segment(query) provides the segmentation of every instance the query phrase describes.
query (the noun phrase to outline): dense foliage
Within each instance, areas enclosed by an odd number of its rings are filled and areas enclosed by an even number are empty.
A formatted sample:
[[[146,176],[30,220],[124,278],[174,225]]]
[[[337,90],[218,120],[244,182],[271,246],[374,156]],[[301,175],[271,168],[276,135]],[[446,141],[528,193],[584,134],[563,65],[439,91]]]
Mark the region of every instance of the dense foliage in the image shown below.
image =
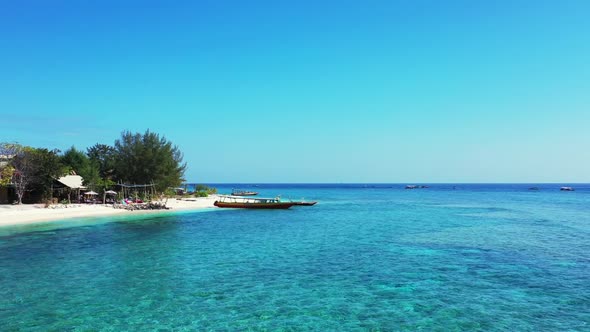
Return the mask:
[[[49,199],[52,195],[52,186],[54,179],[58,178],[66,174],[67,169],[60,161],[59,150],[50,150],[42,148],[35,148],[30,149],[29,156],[32,160],[34,168],[32,176],[31,190],[34,190],[41,194],[41,199]]]
[[[122,133],[121,138],[115,141],[115,152],[116,158],[114,163],[115,175],[117,179],[127,183],[138,184],[146,184],[155,183],[157,190],[162,191],[170,187],[178,187],[183,181],[183,177],[186,165],[183,161],[183,156],[179,149],[164,137],[161,136],[148,130],[144,134],[127,132]]]
[[[135,184],[154,184],[157,190],[162,192],[171,187],[178,187],[182,182],[186,165],[183,161],[183,155],[179,149],[164,137],[149,131],[142,134],[126,131],[121,134],[121,138],[116,140],[114,146],[102,144],[97,144],[87,149],[86,153],[73,147],[62,153],[58,150],[28,147],[10,143],[0,143],[0,186],[10,185],[14,187],[20,204],[25,193],[34,191],[44,199],[52,196],[52,183],[58,178],[67,174],[76,174],[82,176],[85,186],[92,190],[103,192],[109,189],[117,182]]]
[[[104,179],[113,180],[115,174],[114,174],[116,154],[116,150],[111,146],[103,144],[95,144],[95,145],[87,149],[87,155],[89,159],[93,164],[97,166],[100,178]]]
[[[217,189],[206,185],[198,184],[197,186],[196,184],[194,195],[198,197],[206,197],[212,194],[217,194]]]
[[[60,161],[58,150],[52,150],[22,146],[18,144],[2,143],[0,146],[0,155],[4,156],[8,161],[6,165],[3,165],[0,171],[2,178],[0,185],[5,185],[12,184],[15,189],[19,204],[21,204],[25,193],[35,190],[40,194],[43,199],[51,196],[51,186],[54,179],[64,174],[66,170],[64,166]]]
[[[5,186],[6,186],[12,183],[12,177],[14,173],[14,168],[10,165],[3,166],[5,167],[0,166],[0,187]]]
[[[73,146],[62,154],[61,160],[64,165],[69,168],[69,173],[74,173],[81,176],[84,180],[84,184],[87,186],[92,186],[100,181],[100,176],[99,171],[98,164],[92,162],[88,156],[83,152],[78,150]]]

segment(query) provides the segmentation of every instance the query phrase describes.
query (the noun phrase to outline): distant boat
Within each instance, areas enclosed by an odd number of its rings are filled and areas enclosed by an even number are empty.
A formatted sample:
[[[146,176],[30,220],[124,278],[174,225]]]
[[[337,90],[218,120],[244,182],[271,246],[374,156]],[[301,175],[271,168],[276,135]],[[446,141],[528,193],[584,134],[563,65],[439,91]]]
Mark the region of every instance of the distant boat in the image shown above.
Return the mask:
[[[561,187],[560,190],[563,191],[575,191],[575,189],[571,187]]]
[[[414,189],[429,188],[429,186],[425,185],[406,185],[405,189]]]
[[[232,189],[232,191],[231,195],[234,196],[253,196],[258,195],[258,192],[244,190],[238,189]]]
[[[219,200],[214,202],[214,206],[221,208],[233,208],[256,209],[287,209],[295,205],[295,202],[281,202],[279,197],[275,198],[252,198],[240,197],[232,196],[220,195]]]
[[[297,201],[295,202],[291,202],[295,204],[293,205],[300,206],[312,206],[318,203],[316,202],[318,201],[309,201],[311,202],[303,201]]]
[[[532,187],[527,190],[535,191],[538,191],[540,189],[537,187]]]

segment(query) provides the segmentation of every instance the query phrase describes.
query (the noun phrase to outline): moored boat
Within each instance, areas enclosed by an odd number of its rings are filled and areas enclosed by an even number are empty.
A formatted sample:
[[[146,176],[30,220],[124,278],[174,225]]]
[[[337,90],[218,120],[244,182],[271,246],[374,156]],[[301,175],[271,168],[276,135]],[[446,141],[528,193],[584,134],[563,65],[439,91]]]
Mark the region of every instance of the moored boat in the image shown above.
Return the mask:
[[[250,198],[230,196],[220,195],[219,197],[220,199],[214,202],[214,206],[221,208],[234,208],[257,209],[287,209],[295,205],[295,202],[281,202],[279,198]]]

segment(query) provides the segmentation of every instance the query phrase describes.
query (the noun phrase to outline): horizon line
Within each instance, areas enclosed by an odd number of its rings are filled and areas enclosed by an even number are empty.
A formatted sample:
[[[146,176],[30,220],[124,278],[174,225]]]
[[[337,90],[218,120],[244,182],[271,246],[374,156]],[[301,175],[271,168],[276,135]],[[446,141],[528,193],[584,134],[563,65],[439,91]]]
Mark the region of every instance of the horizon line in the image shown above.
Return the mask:
[[[590,185],[590,182],[569,182],[565,181],[563,182],[187,182],[182,183],[191,184],[258,184],[262,185],[267,184],[397,184],[401,185],[414,184],[540,184],[538,185],[547,184],[549,185],[554,184],[577,184]]]

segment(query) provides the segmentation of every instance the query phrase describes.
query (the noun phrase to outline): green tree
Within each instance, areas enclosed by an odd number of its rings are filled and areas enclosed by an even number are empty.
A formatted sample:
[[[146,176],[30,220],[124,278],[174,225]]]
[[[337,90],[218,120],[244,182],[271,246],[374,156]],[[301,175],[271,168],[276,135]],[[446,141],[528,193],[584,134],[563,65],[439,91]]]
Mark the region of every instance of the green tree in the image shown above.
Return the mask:
[[[14,169],[11,165],[0,165],[0,187],[5,186],[11,184],[13,175],[15,170]]]
[[[164,137],[147,130],[144,134],[138,133],[134,134],[128,131],[123,132],[120,139],[115,141],[115,171],[116,179],[127,183],[142,184],[154,183],[157,190],[162,191],[169,187],[178,187],[182,182],[186,165],[183,161],[183,155],[179,149]]]
[[[38,149],[16,144],[5,144],[0,144],[3,154],[10,156],[9,164],[4,167],[9,167],[12,169],[10,183],[14,185],[18,199],[18,203],[21,204],[25,193],[33,190],[37,190],[41,192],[44,198],[52,196],[51,188],[54,179],[63,175],[65,170],[58,156],[59,150]]]
[[[33,171],[33,180],[31,184],[31,189],[39,191],[42,195],[43,199],[47,199],[52,197],[53,193],[52,189],[54,180],[66,174],[67,174],[68,168],[61,163],[61,159],[59,155],[60,151],[56,149],[52,150],[41,148],[32,148],[29,153],[36,167]]]
[[[88,167],[89,161],[88,157],[82,152],[78,150],[73,146],[64,152],[61,158],[62,163],[70,168],[78,174],[84,171],[84,169]]]
[[[13,157],[10,161],[10,166],[14,169],[11,181],[14,186],[17,196],[19,205],[21,204],[25,193],[30,189],[31,184],[33,181],[35,166],[34,162],[31,157],[30,152],[33,148],[29,148],[19,145],[13,145],[10,149],[10,155]]]
[[[97,163],[92,162],[87,155],[83,152],[78,150],[72,146],[71,148],[64,152],[61,158],[61,162],[70,169],[82,177],[84,181],[84,185],[88,186],[92,186],[96,184],[101,180],[99,172],[99,167]]]
[[[14,156],[16,150],[19,145],[14,143],[0,143],[0,186],[9,186],[12,182],[15,169],[10,163],[11,160]]]
[[[115,156],[116,150],[111,146],[97,143],[93,146],[87,149],[87,154],[90,162],[94,163],[98,166],[99,174],[102,179],[112,179],[114,175],[115,163]]]

